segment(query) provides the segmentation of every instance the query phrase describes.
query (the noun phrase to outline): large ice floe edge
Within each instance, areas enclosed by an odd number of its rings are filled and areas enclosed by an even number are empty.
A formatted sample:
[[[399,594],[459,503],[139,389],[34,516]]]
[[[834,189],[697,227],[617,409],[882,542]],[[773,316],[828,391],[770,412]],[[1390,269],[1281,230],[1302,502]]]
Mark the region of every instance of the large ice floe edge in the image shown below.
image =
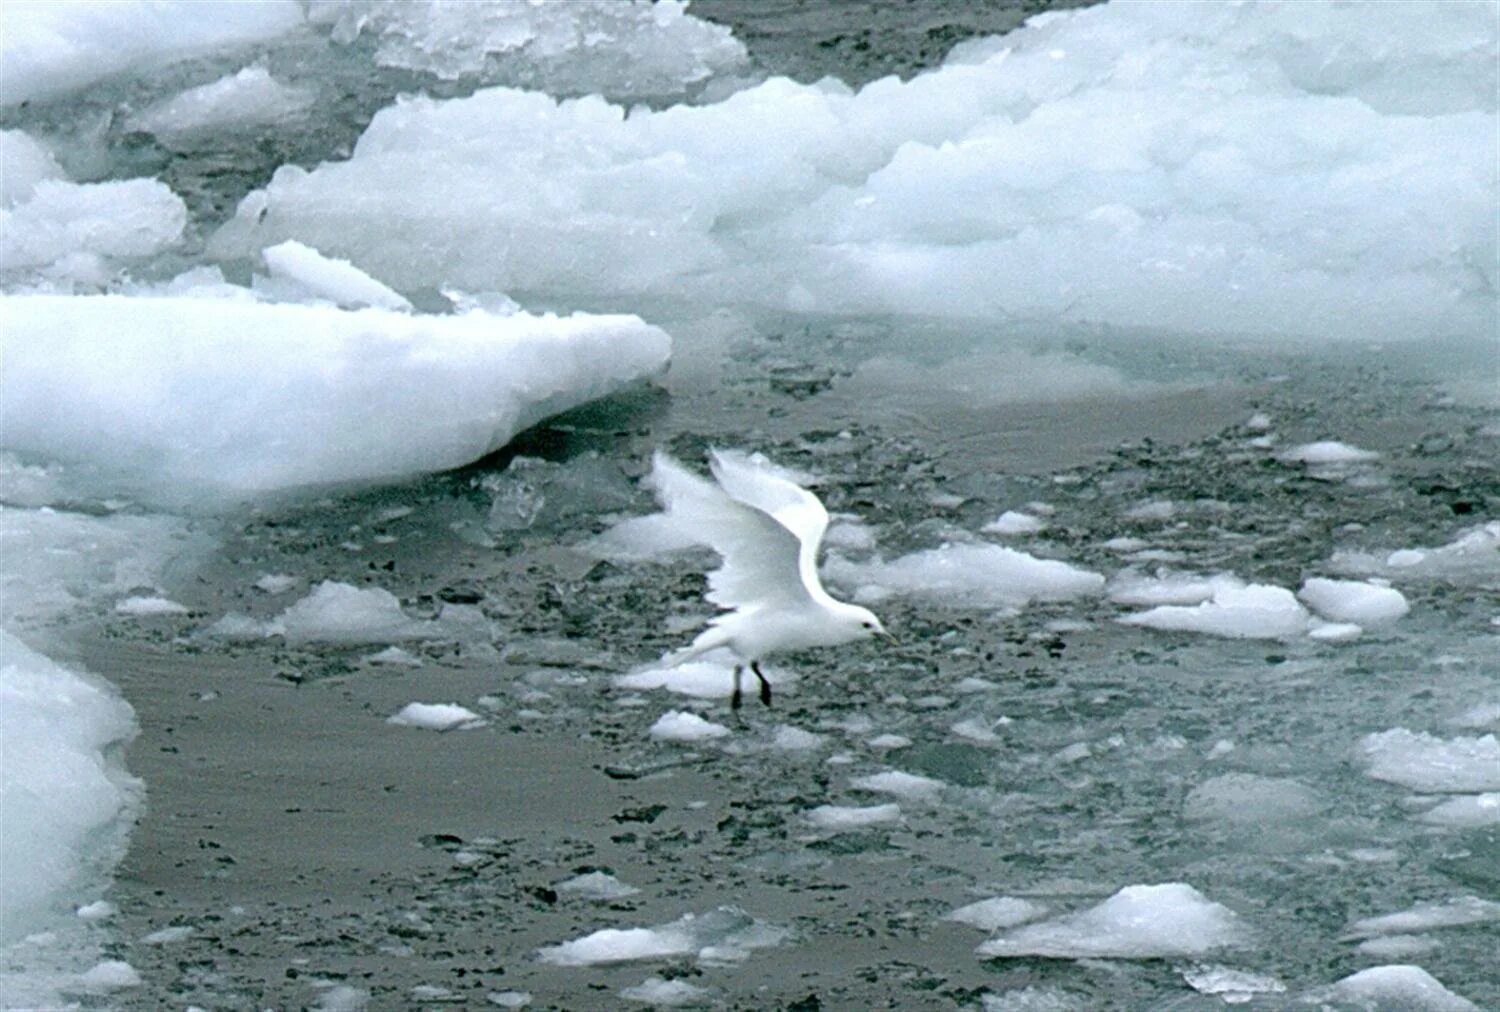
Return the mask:
[[[621,298],[701,299],[799,311],[919,314],[950,318],[1036,318],[1205,334],[1386,341],[1435,336],[1492,341],[1495,330],[1495,21],[1487,5],[1233,3],[1109,4],[1036,18],[1007,37],[962,44],[941,67],[905,82],[888,77],[855,91],[831,79],[808,85],[775,78],[708,105],[651,110],[496,87],[455,100],[409,99],[377,114],[348,160],[280,171],[213,239],[217,257],[252,257],[261,248],[293,237],[415,286],[440,285],[624,305]]]

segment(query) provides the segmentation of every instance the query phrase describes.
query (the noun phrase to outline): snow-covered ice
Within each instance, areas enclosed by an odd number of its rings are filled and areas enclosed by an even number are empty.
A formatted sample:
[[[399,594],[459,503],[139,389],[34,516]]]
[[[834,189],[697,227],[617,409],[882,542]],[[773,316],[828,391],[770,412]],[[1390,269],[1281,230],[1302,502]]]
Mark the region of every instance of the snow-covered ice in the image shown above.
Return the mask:
[[[38,183],[44,180],[66,180],[67,176],[48,147],[20,130],[0,130],[0,209],[8,209],[31,198]]]
[[[442,316],[190,297],[106,297],[10,296],[0,303],[7,324],[0,341],[6,359],[6,395],[0,408],[5,447],[55,460],[77,461],[160,498],[261,494],[299,485],[396,477],[451,468],[478,459],[539,420],[661,373],[669,358],[670,338],[633,316],[491,316],[482,312]],[[58,402],[72,405],[66,416],[52,410]]]
[[[1034,600],[1057,601],[1098,594],[1104,587],[1105,577],[1058,560],[1044,559],[1002,546],[986,544],[948,544],[938,548],[921,551],[892,560],[852,561],[836,554],[830,556],[823,570],[830,580],[858,589],[858,598],[871,601],[891,594],[915,596],[958,607],[1020,608]]]
[[[1233,911],[1208,899],[1186,883],[1128,886],[1093,908],[1014,929],[982,944],[977,953],[986,957],[1044,956],[1054,958],[1166,958],[1197,955],[1245,941],[1246,933]]]
[[[438,703],[432,704],[412,702],[387,719],[389,723],[402,726],[439,731],[474,728],[483,723],[483,718],[467,708],[453,703]]]
[[[64,286],[101,287],[111,281],[120,266],[149,258],[172,247],[182,236],[188,220],[186,205],[167,186],[153,179],[133,179],[81,184],[59,179],[41,179],[31,188],[29,197],[0,213],[0,277],[12,282],[55,282]],[[4,311],[8,329],[22,326],[23,306],[8,298]],[[97,343],[97,333],[86,336]]]

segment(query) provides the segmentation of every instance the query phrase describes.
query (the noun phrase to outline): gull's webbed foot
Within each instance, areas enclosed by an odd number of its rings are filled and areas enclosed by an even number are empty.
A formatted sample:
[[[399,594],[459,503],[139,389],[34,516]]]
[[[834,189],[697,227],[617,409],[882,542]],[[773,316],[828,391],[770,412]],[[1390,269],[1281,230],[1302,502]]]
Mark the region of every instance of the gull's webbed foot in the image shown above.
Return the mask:
[[[756,676],[759,682],[759,697],[762,704],[768,707],[772,705],[772,693],[771,686],[761,670],[759,666],[758,662],[752,662],[751,669]]]

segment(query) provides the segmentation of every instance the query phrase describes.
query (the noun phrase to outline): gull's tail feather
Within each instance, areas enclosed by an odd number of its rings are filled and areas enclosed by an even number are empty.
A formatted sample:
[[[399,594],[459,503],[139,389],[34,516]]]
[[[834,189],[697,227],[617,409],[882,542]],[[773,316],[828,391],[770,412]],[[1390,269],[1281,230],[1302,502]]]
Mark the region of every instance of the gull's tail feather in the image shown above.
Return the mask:
[[[714,650],[728,645],[730,639],[721,628],[710,626],[695,639],[693,643],[664,657],[661,664],[668,668],[675,668]]]

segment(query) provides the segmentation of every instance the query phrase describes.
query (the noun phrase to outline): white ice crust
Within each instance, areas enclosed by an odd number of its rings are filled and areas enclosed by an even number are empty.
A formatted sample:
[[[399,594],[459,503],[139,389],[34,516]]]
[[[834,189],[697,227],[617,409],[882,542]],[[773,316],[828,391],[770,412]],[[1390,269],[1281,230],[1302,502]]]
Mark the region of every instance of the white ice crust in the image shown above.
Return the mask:
[[[5,447],[50,459],[80,462],[135,486],[136,493],[167,500],[247,495],[315,483],[391,478],[459,466],[501,447],[517,433],[541,419],[662,372],[670,352],[667,334],[631,316],[494,316],[478,311],[452,316],[422,316],[371,309],[348,313],[325,306],[256,303],[247,299],[11,296],[0,302],[6,325],[0,343],[6,362],[6,395],[0,408]]]
[[[835,82],[768,81],[712,105],[626,110],[593,97],[559,102],[542,94],[495,87],[449,102],[415,98],[379,113],[347,161],[280,172],[215,239],[218,256],[244,256],[289,237],[415,283],[594,301],[665,295],[806,311],[900,313],[997,320],[1037,317],[1209,334],[1396,341],[1434,334],[1493,339],[1495,308],[1495,21],[1485,4],[1235,3],[1107,4],[1040,20],[1007,37],[964,45],[942,67],[905,82],[889,77],[854,92]]]

